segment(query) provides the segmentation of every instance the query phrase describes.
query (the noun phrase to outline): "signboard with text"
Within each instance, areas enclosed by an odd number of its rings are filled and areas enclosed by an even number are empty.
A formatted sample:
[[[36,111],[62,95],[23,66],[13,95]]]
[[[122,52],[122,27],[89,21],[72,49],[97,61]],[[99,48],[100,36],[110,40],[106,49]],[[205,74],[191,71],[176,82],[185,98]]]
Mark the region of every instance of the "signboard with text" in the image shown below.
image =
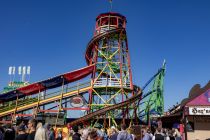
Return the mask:
[[[189,115],[210,115],[210,107],[204,107],[206,106],[202,107],[204,106],[200,107],[195,106],[193,107],[189,107]]]
[[[71,98],[70,99],[70,105],[73,107],[83,107],[85,103],[85,102],[82,96],[76,95],[78,96],[75,96]]]

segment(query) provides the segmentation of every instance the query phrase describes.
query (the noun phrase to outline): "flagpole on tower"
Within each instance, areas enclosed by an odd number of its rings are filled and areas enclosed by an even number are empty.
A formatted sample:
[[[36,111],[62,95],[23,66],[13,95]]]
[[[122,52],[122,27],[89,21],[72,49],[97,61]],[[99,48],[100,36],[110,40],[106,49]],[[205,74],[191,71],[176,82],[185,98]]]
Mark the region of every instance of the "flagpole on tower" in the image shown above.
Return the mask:
[[[110,6],[110,13],[112,10],[112,0],[109,0]]]

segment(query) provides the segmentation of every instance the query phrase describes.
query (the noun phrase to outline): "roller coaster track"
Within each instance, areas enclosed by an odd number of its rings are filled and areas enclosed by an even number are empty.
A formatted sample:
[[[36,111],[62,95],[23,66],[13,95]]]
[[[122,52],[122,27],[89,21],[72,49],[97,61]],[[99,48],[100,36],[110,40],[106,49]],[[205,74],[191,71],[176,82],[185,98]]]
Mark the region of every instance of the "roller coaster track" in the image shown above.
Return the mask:
[[[110,106],[108,106],[93,112],[86,115],[76,120],[69,123],[71,126],[74,125],[78,124],[91,119],[97,116],[103,115],[107,113],[109,111],[122,108],[133,103],[142,99],[142,92],[140,88],[138,87],[136,87],[134,91],[136,94],[130,98],[120,103]],[[93,48],[95,43],[99,40],[106,36],[118,33],[125,32],[126,32],[124,28],[116,28],[118,29],[109,30],[105,32],[98,35],[91,39],[87,46],[86,53],[85,57],[86,59],[87,64],[90,65],[91,53],[92,48]]]
[[[140,89],[139,87],[137,91],[136,90],[137,94],[126,100],[120,103],[110,106],[106,107],[102,109],[100,109],[94,112],[88,114],[76,120],[69,123],[70,127],[71,126],[75,125],[80,124],[85,121],[89,120],[97,116],[103,115],[107,113],[107,112],[112,110],[119,109],[126,106],[131,104],[134,103],[134,102],[142,99],[142,91]]]
[[[134,88],[134,91],[135,95],[120,103],[110,106],[108,106],[88,114],[74,121],[70,122],[71,127],[72,126],[83,122],[91,119],[95,117],[103,115],[110,111],[117,109],[119,109],[132,104],[135,102],[139,102],[135,105],[140,105],[140,101],[144,98],[151,94],[151,92],[144,95],[141,95],[144,93],[142,92],[148,84],[149,83],[150,83],[152,79],[154,79],[160,71],[160,69],[157,74],[155,74],[149,82],[141,89],[137,87]],[[58,95],[53,96],[46,99],[40,100],[39,103],[37,98],[32,99],[28,102],[27,103],[23,101],[17,108],[13,107],[12,108],[6,107],[2,109],[0,109],[0,117],[2,117],[14,113],[15,111],[18,112],[26,110],[31,109],[37,106],[38,103],[39,107],[41,105],[43,105],[51,103],[57,101],[62,98],[68,98],[70,97],[78,94],[78,89],[73,89],[75,90],[71,90],[65,93],[64,92],[62,97],[60,94]],[[92,65],[90,60],[92,56],[91,55],[91,51],[93,48],[95,43],[102,38],[108,35],[112,35],[113,34],[122,32],[126,32],[124,28],[118,28],[116,29],[107,31],[98,35],[91,39],[87,46],[86,51],[85,57],[88,65]],[[79,94],[81,94],[93,88],[90,84],[79,89]]]
[[[31,99],[25,99],[18,103],[18,106],[13,105],[11,106],[6,106],[2,108],[0,108],[0,117],[2,117],[15,114],[13,113],[15,112],[19,113],[22,111],[33,109],[34,107],[41,106],[55,102],[56,102],[62,99],[66,99],[71,97],[75,95],[82,94],[94,88],[94,85],[90,84],[90,82],[86,85],[78,88],[76,86],[69,90],[64,93],[58,94],[51,96],[48,97],[44,99],[38,100],[39,96]],[[138,87],[134,86],[134,87],[135,88],[130,90],[133,91],[134,95],[132,97],[128,98],[124,101],[110,106],[105,106],[105,107],[95,111],[83,116],[80,118],[69,123],[70,126],[72,126],[83,123],[84,122],[103,115],[108,114],[106,113],[117,109],[121,109],[126,107],[127,106],[132,105],[133,109],[135,109],[140,106],[140,101],[148,96],[153,93],[153,91],[149,92],[148,93],[143,95],[143,92],[147,85],[163,70],[161,69],[147,82],[145,86],[141,89]],[[86,75],[92,73],[97,66],[97,63],[92,61],[93,57],[92,52],[95,46],[101,38],[102,39],[108,36],[108,37],[114,34],[117,34],[126,33],[126,32],[125,28],[117,28],[115,29],[109,30],[98,34],[90,40],[86,48],[85,58],[88,66],[89,68],[92,64],[92,69],[82,75],[80,75],[79,74],[72,78],[71,76],[74,72],[70,73],[65,78],[65,75],[61,75],[62,78],[60,78],[63,83],[64,84],[70,83],[81,79],[85,77],[83,75]],[[42,86],[43,83],[47,85],[47,84],[46,80],[43,82],[37,83]],[[59,114],[60,110],[59,110],[55,113]],[[54,87],[55,86],[50,86],[49,89]],[[47,88],[43,89],[41,92],[45,90],[47,90]],[[139,117],[141,112],[140,111],[138,115]],[[62,86],[58,84],[59,85],[55,87]],[[91,107],[90,103],[88,107]],[[87,67],[85,70],[88,71]],[[74,71],[78,72],[78,70]],[[80,71],[79,73],[81,73],[81,69]],[[60,103],[62,104],[61,100]],[[15,97],[14,100],[16,99]]]
[[[2,108],[0,108],[0,117],[1,117],[12,114],[14,111],[17,112],[23,111],[26,110],[31,109],[37,105],[37,104],[42,105],[43,105],[59,100],[61,97],[61,95],[55,95],[57,96],[50,97],[46,99],[40,100],[38,104],[38,98],[36,97],[32,99],[27,99],[21,100],[20,104],[19,102],[17,108],[14,106],[16,105],[9,106],[5,106]],[[118,29],[107,31],[96,36],[92,39],[90,41],[88,44],[86,52],[86,60],[89,66],[91,65],[89,60],[91,56],[89,54],[91,53],[89,52],[92,48],[94,43],[98,40],[102,38],[107,35],[114,33],[121,32],[119,31],[124,31],[124,28],[118,28]],[[79,91],[76,90],[74,91],[70,91],[66,93],[63,94],[63,98],[67,98],[74,95]],[[80,89],[79,90],[80,92],[84,91],[84,92],[91,89],[92,88],[89,83],[89,86],[85,87],[83,87]],[[89,59],[87,58],[88,56],[89,58]],[[16,110],[14,109],[16,108]]]
[[[140,105],[140,101],[153,93],[154,91],[147,92],[146,94],[143,94],[143,89],[142,91],[139,87],[135,86],[134,90],[136,94],[130,98],[126,100],[123,102],[110,106],[104,108],[96,111],[92,113],[86,115],[76,120],[69,123],[71,127],[72,126],[78,124],[79,124],[86,121],[91,119],[92,118],[102,115],[106,114],[106,112],[121,108],[131,104],[135,102],[137,102],[136,106],[138,107]],[[149,80],[143,88],[144,89],[163,69],[159,69],[157,73]],[[138,115],[140,115],[139,113]]]

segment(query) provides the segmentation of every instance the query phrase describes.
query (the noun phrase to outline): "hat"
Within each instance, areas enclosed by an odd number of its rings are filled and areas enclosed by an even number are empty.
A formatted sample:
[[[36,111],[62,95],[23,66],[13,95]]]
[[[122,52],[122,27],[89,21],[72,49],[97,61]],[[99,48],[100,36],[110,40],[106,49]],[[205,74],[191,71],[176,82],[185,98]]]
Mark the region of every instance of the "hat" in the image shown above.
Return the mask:
[[[25,131],[25,125],[21,125],[18,127],[18,131]]]

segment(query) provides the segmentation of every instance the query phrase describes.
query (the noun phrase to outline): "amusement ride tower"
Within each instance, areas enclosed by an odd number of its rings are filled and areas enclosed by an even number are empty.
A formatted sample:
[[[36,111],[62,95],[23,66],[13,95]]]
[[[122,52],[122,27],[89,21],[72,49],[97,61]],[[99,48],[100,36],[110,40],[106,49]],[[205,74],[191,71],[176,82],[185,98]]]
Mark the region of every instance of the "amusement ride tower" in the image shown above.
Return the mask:
[[[126,33],[126,19],[122,14],[116,13],[111,12],[109,13],[105,13],[101,14],[96,18],[96,22],[94,36],[92,40],[89,43],[87,47],[85,57],[88,65],[96,64],[92,74],[92,82],[91,80],[92,89],[89,95],[89,106],[90,110],[89,113],[105,107],[113,105],[124,101],[133,95],[133,89],[132,76],[130,64],[130,58],[128,49],[128,45]],[[118,115],[116,114],[121,114],[122,118],[127,118],[129,113],[128,107],[121,110],[117,110],[107,113],[104,117],[108,118],[112,118],[113,122]]]
[[[104,128],[107,128],[113,125],[118,126],[117,119],[124,123],[139,124],[137,119],[154,110],[160,114],[163,114],[163,81],[165,69],[165,63],[161,70],[150,79],[142,89],[133,85],[132,76],[126,31],[126,17],[118,13],[109,12],[100,14],[96,19],[96,23],[93,37],[88,44],[86,49],[85,58],[88,66],[83,68],[62,74],[56,76],[48,79],[37,82],[12,90],[0,95],[0,119],[0,123],[8,122],[9,123],[16,121],[18,117],[27,118],[25,117],[41,118],[49,122],[48,116],[55,116],[55,120],[52,119],[52,124],[64,124],[62,116],[67,116],[68,110],[75,112],[70,115],[78,114],[74,111],[86,111],[76,120],[69,123],[73,126],[91,121],[91,125],[95,125],[100,120],[104,120]],[[153,90],[144,94],[143,92],[146,86],[154,79]],[[84,83],[80,83],[82,79],[89,81]],[[144,103],[145,105],[145,109],[139,106]],[[144,101],[148,98],[149,96],[149,101]],[[77,85],[73,85],[76,81]],[[107,126],[107,118],[109,122]],[[128,123],[124,121],[129,120]],[[89,78],[83,79],[88,76]],[[62,119],[61,123],[58,122]]]

